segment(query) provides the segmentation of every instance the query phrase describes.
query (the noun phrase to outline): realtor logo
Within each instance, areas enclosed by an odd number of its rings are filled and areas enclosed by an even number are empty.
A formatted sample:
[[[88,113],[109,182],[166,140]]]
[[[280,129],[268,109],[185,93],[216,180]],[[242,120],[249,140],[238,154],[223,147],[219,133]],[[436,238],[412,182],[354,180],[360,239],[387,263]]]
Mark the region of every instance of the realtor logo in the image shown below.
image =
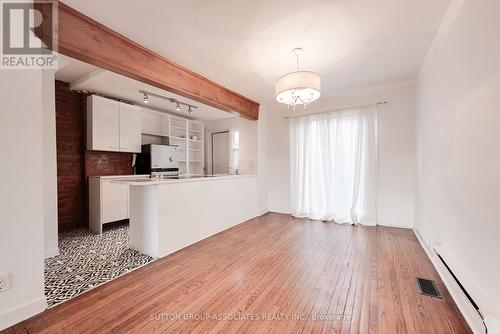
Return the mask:
[[[51,50],[55,50],[54,37],[56,17],[55,4],[51,1],[35,1],[35,6],[33,2],[8,1],[5,0],[1,2],[2,31],[1,34],[2,42],[1,59],[0,68],[5,69],[53,69],[57,68],[57,55]],[[36,29],[41,29],[43,23],[43,32],[49,32],[50,40],[45,43],[37,37]],[[41,10],[43,7],[43,15]]]

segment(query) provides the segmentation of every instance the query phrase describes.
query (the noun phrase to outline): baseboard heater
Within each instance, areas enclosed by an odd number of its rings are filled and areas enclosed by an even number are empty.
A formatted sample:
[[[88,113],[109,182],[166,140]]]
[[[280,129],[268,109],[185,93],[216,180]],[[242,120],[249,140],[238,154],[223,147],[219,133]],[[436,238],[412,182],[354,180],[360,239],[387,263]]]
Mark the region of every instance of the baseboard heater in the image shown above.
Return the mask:
[[[464,295],[476,311],[480,318],[481,318],[485,331],[485,333],[489,333],[488,332],[487,328],[484,322],[484,318],[480,311],[479,307],[460,281],[457,277],[453,271],[441,255],[435,248],[434,251],[437,256],[446,269],[463,293]]]
[[[437,255],[446,268],[453,278],[458,285],[469,301],[478,313],[481,315],[477,304],[467,291],[463,286],[459,279],[458,279],[454,273],[440,254],[436,252]]]

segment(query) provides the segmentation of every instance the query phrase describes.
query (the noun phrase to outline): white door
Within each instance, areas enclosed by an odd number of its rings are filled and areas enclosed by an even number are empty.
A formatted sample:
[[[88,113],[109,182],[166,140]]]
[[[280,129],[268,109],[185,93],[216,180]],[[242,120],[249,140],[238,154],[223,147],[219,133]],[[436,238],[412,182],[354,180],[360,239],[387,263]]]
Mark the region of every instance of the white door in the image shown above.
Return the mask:
[[[140,108],[138,107],[122,103],[120,103],[120,119],[119,123],[120,133],[119,137],[120,139],[120,151],[124,152],[128,152],[137,153],[141,152],[141,138],[142,120],[142,116]]]
[[[89,146],[89,150],[115,151],[119,151],[119,117],[119,102],[107,99],[95,95],[90,97],[92,99],[87,101],[91,103],[91,112],[87,115],[91,117],[91,141]]]
[[[229,132],[223,132],[219,133],[212,133],[212,173],[215,174],[229,173],[229,155],[230,145],[229,136]]]

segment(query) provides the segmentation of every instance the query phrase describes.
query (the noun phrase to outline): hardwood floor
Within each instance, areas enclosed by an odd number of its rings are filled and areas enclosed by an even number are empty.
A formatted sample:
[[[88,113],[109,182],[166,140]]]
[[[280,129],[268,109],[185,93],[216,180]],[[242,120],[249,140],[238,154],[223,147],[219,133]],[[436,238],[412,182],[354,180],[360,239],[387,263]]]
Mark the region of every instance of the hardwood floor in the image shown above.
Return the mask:
[[[351,226],[297,219],[281,214],[268,214],[237,226],[150,264],[47,311],[7,330],[6,333],[200,333],[388,333],[472,333],[465,322],[412,231],[398,228]],[[416,285],[416,276],[434,279],[444,298],[442,300],[420,295]],[[203,319],[189,319],[189,317],[201,317],[207,314],[211,316]],[[229,316],[241,318],[229,320]],[[243,317],[255,319],[243,321]]]

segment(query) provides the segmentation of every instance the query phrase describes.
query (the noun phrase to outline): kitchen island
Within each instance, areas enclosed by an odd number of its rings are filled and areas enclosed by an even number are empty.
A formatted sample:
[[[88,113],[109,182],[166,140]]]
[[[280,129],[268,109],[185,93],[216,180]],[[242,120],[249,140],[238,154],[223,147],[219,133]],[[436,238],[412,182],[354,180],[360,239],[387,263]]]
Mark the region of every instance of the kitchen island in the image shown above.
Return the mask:
[[[129,199],[130,221],[129,246],[133,249],[154,257],[162,257],[247,220],[259,216],[258,185],[258,178],[254,175],[229,175],[223,176],[176,179],[150,179],[124,180],[116,181],[129,184]]]

